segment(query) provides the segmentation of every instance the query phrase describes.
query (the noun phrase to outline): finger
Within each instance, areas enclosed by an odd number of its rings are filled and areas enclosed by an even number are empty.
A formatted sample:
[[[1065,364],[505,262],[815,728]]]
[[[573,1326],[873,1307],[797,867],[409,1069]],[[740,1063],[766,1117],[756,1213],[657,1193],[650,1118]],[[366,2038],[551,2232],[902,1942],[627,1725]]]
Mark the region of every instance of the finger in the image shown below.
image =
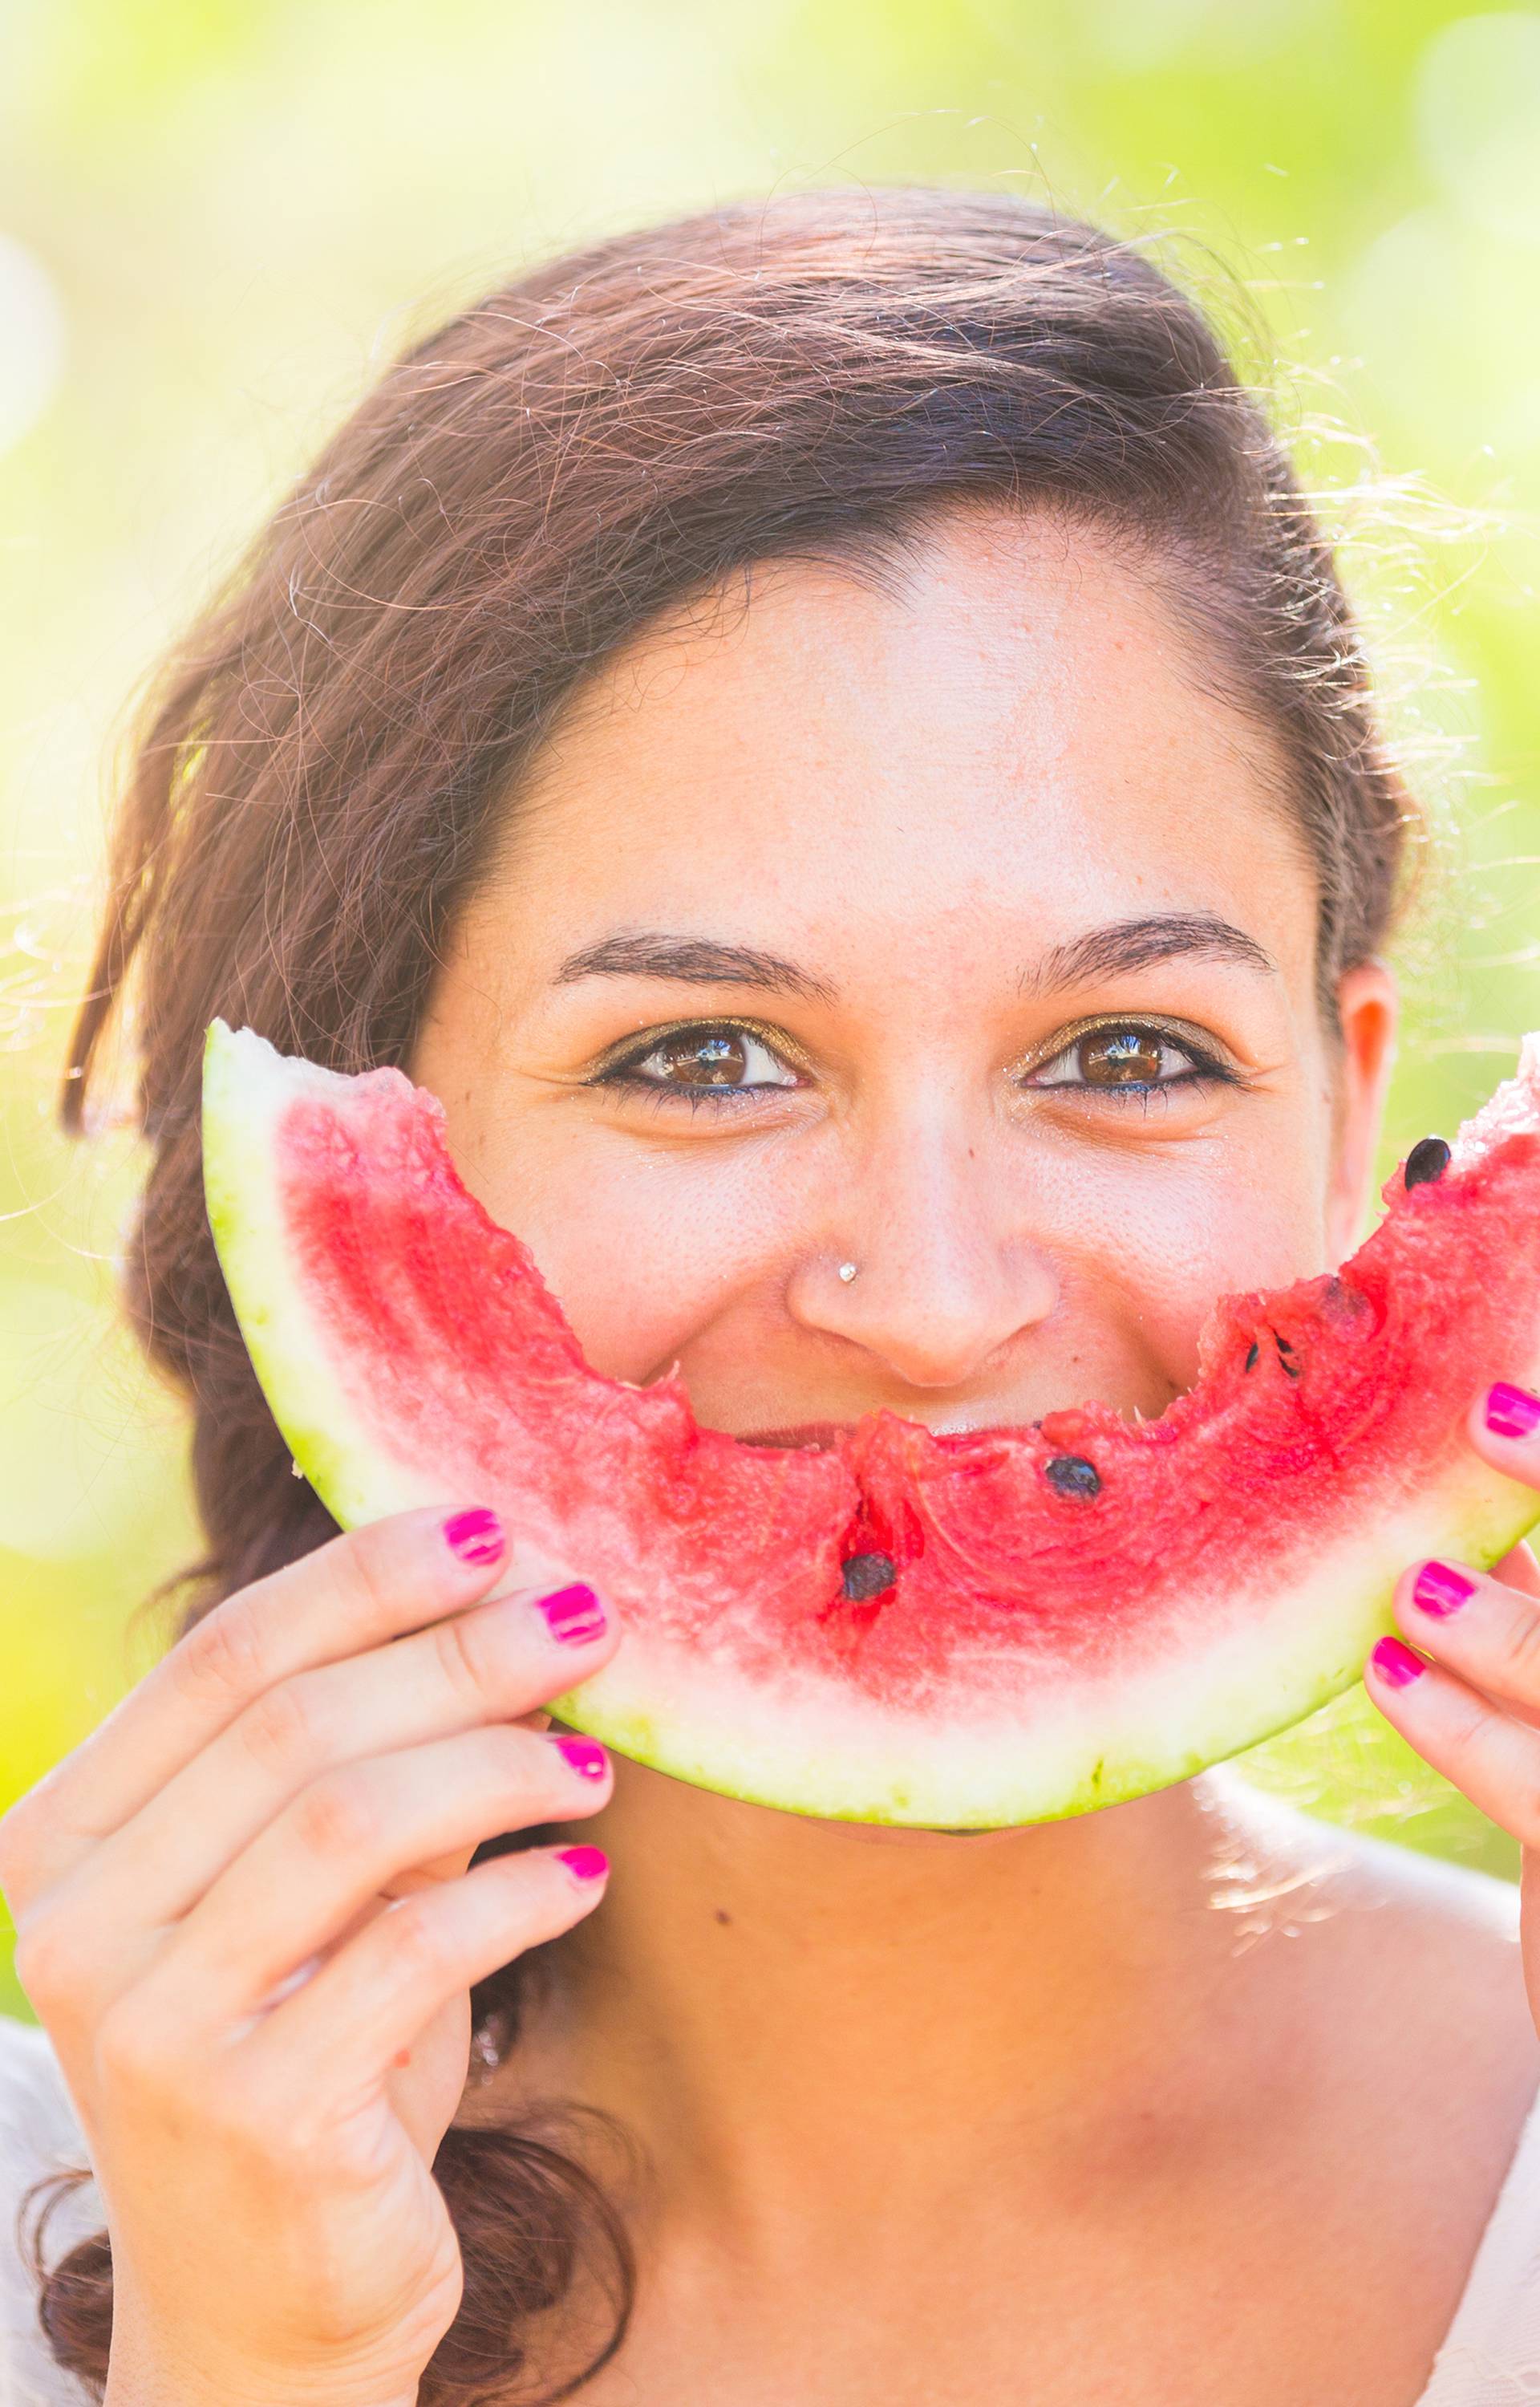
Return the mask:
[[[222,1872],[278,1813],[325,1772],[346,1761],[380,1756],[493,1721],[511,1724],[598,1669],[614,1650],[618,1632],[593,1588],[572,1583],[546,1597],[502,1596],[357,1657],[299,1673],[265,1689],[122,1829],[97,1846],[69,1892],[73,1910],[96,1929],[106,1950],[128,1908],[135,1927],[170,1926],[189,1913]]]
[[[537,1849],[486,1860],[458,1880],[417,1892],[379,1916],[259,2022],[241,2044],[249,2068],[276,2095],[302,2074],[308,2093],[349,2097],[366,2094],[380,2083],[400,2050],[410,2045],[443,2005],[528,1949],[559,1936],[593,1909],[604,1892],[609,1865],[599,1848]]]
[[[189,1916],[165,1939],[139,1984],[179,2017],[184,2029],[214,2036],[258,2009],[295,1967],[336,1940],[401,1871],[469,1843],[540,1823],[569,1821],[596,1812],[609,1798],[613,1779],[607,1752],[588,1739],[544,1737],[494,1724],[331,1770],[296,1797],[219,1878]]]
[[[1540,1600],[1540,1566],[1528,1542],[1522,1542],[1491,1566],[1491,1576],[1521,1593]]]
[[[1441,1665],[1427,1662],[1397,1637],[1379,1640],[1365,1665],[1364,1685],[1372,1701],[1409,1745],[1491,1819],[1529,1848],[1540,1844],[1540,1731],[1518,1721],[1509,1712]]]
[[[1524,1388],[1500,1380],[1475,1400],[1467,1414],[1467,1435],[1476,1452],[1494,1469],[1528,1487],[1540,1489],[1540,1399]]]
[[[1409,1568],[1397,1582],[1392,1606],[1399,1628],[1417,1648],[1487,1696],[1528,1714],[1540,1714],[1540,1605],[1530,1592],[1470,1566],[1428,1559]]]
[[[0,1827],[0,1878],[17,1914],[106,1834],[121,1828],[258,1695],[306,1666],[339,1660],[461,1608],[497,1587],[558,1587],[561,1574],[543,1578],[519,1558],[495,1517],[475,1506],[450,1511],[424,1507],[343,1535],[227,1599],[194,1626],[89,1736],[13,1807]]]

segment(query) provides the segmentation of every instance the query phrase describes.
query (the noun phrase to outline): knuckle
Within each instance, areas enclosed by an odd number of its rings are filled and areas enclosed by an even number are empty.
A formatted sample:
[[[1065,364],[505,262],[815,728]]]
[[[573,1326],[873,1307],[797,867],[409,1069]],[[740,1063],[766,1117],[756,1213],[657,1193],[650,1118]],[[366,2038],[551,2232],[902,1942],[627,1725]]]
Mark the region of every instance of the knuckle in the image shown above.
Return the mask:
[[[1491,1751],[1491,1716],[1488,1707],[1473,1699],[1468,1702],[1458,1701],[1451,1702],[1447,1733],[1448,1742],[1457,1759],[1479,1766],[1484,1765]]]
[[[1462,1788],[1469,1783],[1500,1825],[1525,1846],[1540,1845],[1540,1775],[1535,1773],[1528,1732],[1522,1744],[1516,1744],[1517,1724],[1483,1701],[1474,1699],[1461,1706],[1451,1719],[1454,1779]]]
[[[1506,1669],[1513,1675],[1516,1686],[1540,1692],[1540,1610],[1519,1608],[1512,1611],[1505,1636],[1504,1653]]]
[[[86,1968],[81,1952],[76,1945],[65,1924],[54,1916],[35,1916],[18,1930],[12,1960],[16,1976],[30,1999],[38,2003],[55,2001],[66,2001],[75,1994]]]
[[[217,2080],[211,2076],[197,2102],[198,2120],[205,2136],[216,2137],[222,2153],[233,2154],[270,2180],[303,2166],[313,2184],[315,2165],[324,2158],[326,2101],[302,2079],[297,2083],[293,2065],[280,2061],[264,2067],[250,2061],[237,2066],[221,2065]]]
[[[16,1802],[0,1818],[0,1895],[8,1899],[14,1912],[35,1844],[34,1833],[35,1814],[32,1806],[33,1791]]]
[[[223,2156],[243,2155],[253,2165],[281,2163],[286,2144],[284,2121],[226,2061],[217,2072],[190,2059],[186,2035],[164,2003],[141,1988],[120,1999],[98,2023],[93,2048],[95,2077],[105,2097],[122,2107],[148,2108],[177,2139],[216,2144]]]
[[[285,1773],[316,1761],[321,1753],[321,1738],[313,1684],[298,1677],[280,1682],[263,1692],[242,1715],[238,1730],[241,1745],[264,1772]]]
[[[200,1621],[176,1647],[167,1661],[176,1684],[195,1704],[242,1702],[265,1685],[266,1644],[262,1621],[247,1603],[242,1593],[221,1602]]]
[[[432,1627],[432,1645],[438,1667],[457,1700],[478,1710],[484,1709],[489,1690],[496,1686],[497,1662],[483,1617],[461,1614]]]
[[[383,1834],[381,1805],[375,1785],[355,1766],[317,1780],[299,1796],[291,1809],[293,1836],[304,1849],[325,1858],[347,1858],[369,1854],[378,1846]]]
[[[410,1979],[417,1975],[431,1981],[456,1968],[457,1951],[443,1915],[434,1911],[431,1892],[417,1892],[391,1905],[380,1918],[397,1973]]]
[[[1494,1817],[1528,1849],[1540,1845],[1540,1778],[1533,1775],[1513,1779],[1510,1767],[1506,1778],[1500,1776],[1492,1784],[1503,1791],[1505,1801],[1501,1813]]]
[[[342,1541],[345,1581],[350,1584],[367,1614],[372,1617],[392,1611],[399,1600],[402,1584],[403,1560],[402,1535],[391,1520],[368,1524],[351,1532]]]
[[[163,2014],[151,2013],[139,1994],[132,1992],[115,2001],[98,2022],[94,2044],[95,2069],[101,2081],[124,2089],[151,2090],[163,2079],[177,2077],[178,2062],[185,2058],[178,2031]],[[179,2067],[185,2076],[184,2060]]]

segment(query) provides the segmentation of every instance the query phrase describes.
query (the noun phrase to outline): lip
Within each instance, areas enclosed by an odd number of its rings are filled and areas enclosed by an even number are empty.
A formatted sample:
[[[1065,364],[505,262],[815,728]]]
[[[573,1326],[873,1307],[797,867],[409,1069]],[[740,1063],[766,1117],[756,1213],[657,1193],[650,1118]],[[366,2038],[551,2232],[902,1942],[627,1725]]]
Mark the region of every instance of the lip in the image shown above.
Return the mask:
[[[805,1450],[827,1450],[833,1446],[840,1430],[849,1424],[822,1421],[735,1432],[740,1443],[752,1446]]]
[[[854,1422],[815,1421],[733,1432],[741,1444],[797,1450],[827,1450],[833,1446],[841,1432],[855,1426]],[[934,1435],[967,1435],[988,1424],[969,1418],[955,1417],[927,1425]]]

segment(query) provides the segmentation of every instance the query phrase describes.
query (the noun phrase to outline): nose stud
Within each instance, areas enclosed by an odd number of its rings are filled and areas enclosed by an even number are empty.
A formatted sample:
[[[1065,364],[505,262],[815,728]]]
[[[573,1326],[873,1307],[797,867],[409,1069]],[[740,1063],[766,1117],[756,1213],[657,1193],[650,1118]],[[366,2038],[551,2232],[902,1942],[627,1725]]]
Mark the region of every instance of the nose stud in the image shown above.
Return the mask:
[[[838,1275],[841,1281],[847,1284],[854,1280],[857,1274],[857,1265],[850,1260],[839,1265]]]

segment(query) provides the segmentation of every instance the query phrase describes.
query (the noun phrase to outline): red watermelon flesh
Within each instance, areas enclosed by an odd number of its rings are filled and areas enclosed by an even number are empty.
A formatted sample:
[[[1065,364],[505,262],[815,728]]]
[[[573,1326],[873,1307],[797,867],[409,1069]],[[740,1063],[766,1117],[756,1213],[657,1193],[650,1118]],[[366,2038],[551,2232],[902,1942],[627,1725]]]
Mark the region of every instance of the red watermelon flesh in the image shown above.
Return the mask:
[[[1338,1274],[1220,1302],[1201,1336],[1199,1380],[1156,1420],[1129,1422],[1101,1403],[1050,1414],[1039,1426],[943,1434],[880,1411],[813,1446],[771,1449],[699,1427],[677,1378],[641,1390],[593,1371],[519,1239],[494,1224],[454,1171],[436,1099],[394,1069],[342,1077],[214,1022],[205,1067],[205,1160],[209,1215],[243,1334],[295,1460],[344,1527],[418,1503],[483,1501],[501,1509],[530,1571],[588,1578],[617,1605],[627,1635],[612,1664],[558,1705],[562,1718],[650,1764],[728,1794],[820,1815],[948,1828],[985,1827],[1069,1815],[1167,1785],[1290,1724],[1357,1678],[1402,1567],[1423,1553],[1494,1560],[1540,1516],[1540,1496],[1485,1468],[1462,1434],[1467,1403],[1487,1380],[1540,1378],[1540,1040],[1527,1040],[1519,1074],[1461,1133],[1441,1176],[1389,1182],[1385,1220]]]

